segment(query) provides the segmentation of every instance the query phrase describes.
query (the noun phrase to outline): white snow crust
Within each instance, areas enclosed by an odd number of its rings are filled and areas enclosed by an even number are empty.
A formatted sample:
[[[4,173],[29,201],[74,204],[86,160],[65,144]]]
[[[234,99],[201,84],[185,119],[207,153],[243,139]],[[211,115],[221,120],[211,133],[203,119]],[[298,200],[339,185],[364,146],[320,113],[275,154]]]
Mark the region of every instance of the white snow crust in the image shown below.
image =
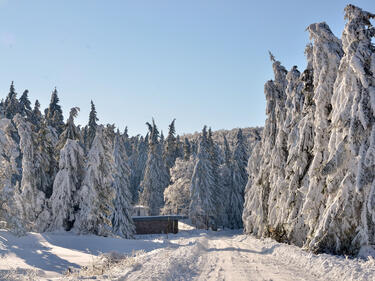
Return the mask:
[[[136,240],[132,240],[84,235],[76,235],[66,232],[44,233],[31,233],[19,238],[4,230],[0,230],[0,274],[2,279],[11,280],[172,280],[316,280],[374,280],[375,272],[375,260],[371,257],[364,259],[350,259],[344,256],[333,256],[325,254],[317,255],[303,251],[298,247],[279,243],[269,238],[261,239],[242,234],[240,230],[216,232],[190,229],[181,231],[175,235],[138,235]]]

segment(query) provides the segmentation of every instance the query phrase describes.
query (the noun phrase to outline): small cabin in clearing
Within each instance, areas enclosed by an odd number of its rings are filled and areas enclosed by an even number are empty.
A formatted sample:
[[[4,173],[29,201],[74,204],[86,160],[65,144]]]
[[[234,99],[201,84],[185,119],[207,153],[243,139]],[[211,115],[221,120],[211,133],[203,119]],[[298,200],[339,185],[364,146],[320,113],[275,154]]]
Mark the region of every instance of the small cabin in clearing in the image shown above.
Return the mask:
[[[178,220],[187,218],[183,216],[169,215],[165,216],[136,216],[132,217],[136,228],[136,234],[149,234],[174,233],[174,234],[178,233]]]
[[[132,215],[133,217],[136,216],[149,216],[150,214],[150,210],[147,206],[141,205],[136,205],[134,206],[133,207],[133,211]]]

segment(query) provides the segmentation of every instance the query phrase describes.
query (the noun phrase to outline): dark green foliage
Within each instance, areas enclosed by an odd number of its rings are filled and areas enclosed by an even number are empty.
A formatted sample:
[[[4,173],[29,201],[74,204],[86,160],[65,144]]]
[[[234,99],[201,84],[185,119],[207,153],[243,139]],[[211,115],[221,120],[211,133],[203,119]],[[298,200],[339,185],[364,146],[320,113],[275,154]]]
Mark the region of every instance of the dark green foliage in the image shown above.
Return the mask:
[[[209,159],[212,165],[212,172],[214,184],[212,195],[213,196],[212,201],[215,202],[216,209],[216,221],[217,225],[221,225],[225,224],[224,219],[225,214],[224,207],[224,198],[220,198],[224,193],[223,186],[220,180],[220,173],[219,169],[220,165],[220,159],[219,155],[220,149],[213,139],[212,132],[211,128],[209,128],[207,142],[208,140],[208,147]]]
[[[30,118],[29,118],[31,123],[37,128],[36,131],[39,130],[43,117],[41,112],[40,109],[40,104],[38,100],[36,100],[34,106],[34,108],[31,113]]]
[[[131,156],[133,152],[133,148],[129,138],[128,131],[128,127],[126,126],[124,130],[123,137],[124,142],[127,156],[129,157]],[[134,147],[135,149],[137,148],[137,144],[136,143]]]
[[[151,146],[155,145],[159,143],[159,132],[154,120],[153,118],[152,120],[152,125],[148,122],[146,122],[146,124],[148,128],[149,132],[147,136],[146,134],[146,138],[148,135],[148,141]]]
[[[31,103],[28,97],[29,90],[25,90],[21,96],[19,100],[19,112],[22,116],[27,117],[29,118],[31,114],[32,109],[31,108]]]
[[[51,99],[49,107],[45,110],[45,117],[48,125],[56,129],[56,132],[60,135],[64,129],[64,121],[62,110],[60,104],[59,106],[59,101],[57,89],[55,88],[53,92],[52,91]]]
[[[18,112],[19,114],[19,107],[20,109],[19,103],[17,98],[17,94],[15,91],[14,84],[12,80],[9,93],[4,103],[4,109],[5,117],[9,119],[12,119]]]
[[[191,146],[189,141],[185,136],[183,148],[184,154],[184,160],[187,161],[190,159],[191,153]]]
[[[88,127],[87,125],[83,127],[82,132],[83,142],[84,144],[85,154],[88,150],[89,145],[88,132]]]
[[[227,166],[228,165],[230,164],[231,154],[228,142],[225,135],[223,135],[224,141],[224,162]]]
[[[131,169],[130,189],[132,196],[132,201],[134,204],[138,202],[139,194],[141,192],[140,188],[140,184],[144,176],[144,174],[148,153],[148,142],[141,136],[137,143],[134,143],[135,147],[135,150],[129,158],[129,165]]]
[[[58,150],[62,149],[68,139],[74,140],[81,141],[81,137],[80,133],[78,129],[75,125],[74,122],[74,118],[76,118],[80,110],[78,107],[74,107],[72,108],[71,108],[69,117],[65,126],[64,130],[61,134],[59,138],[59,142],[57,146]]]
[[[100,120],[97,118],[97,114],[95,106],[92,100],[91,101],[91,110],[89,115],[89,119],[87,135],[88,149],[91,148],[92,142],[95,137],[97,125],[97,121]]]
[[[168,135],[166,141],[164,154],[163,156],[166,166],[168,170],[174,166],[175,161],[177,157],[177,146],[175,134],[175,120],[177,119],[173,119],[173,120],[169,126],[169,130]]]
[[[37,188],[45,193],[47,198],[51,197],[53,190],[53,182],[55,177],[58,170],[58,165],[57,161],[55,157],[55,149],[53,144],[51,140],[48,135],[49,131],[45,123],[46,122],[41,122],[39,131],[38,131],[36,140],[37,156],[35,160],[35,164],[36,180]]]
[[[184,155],[183,144],[180,139],[180,137],[181,136],[177,135],[176,140],[176,158],[183,158]]]
[[[144,175],[143,181],[141,183],[141,188],[142,192],[140,195],[140,203],[150,208],[150,215],[158,215],[160,211],[164,204],[164,192],[165,188],[169,185],[169,176],[165,166],[162,157],[162,150],[161,145],[158,139],[159,132],[155,123],[152,119],[152,125],[149,123],[145,123],[148,127],[150,135],[149,142],[149,147],[147,160]]]
[[[230,167],[232,176],[231,177],[231,186],[228,199],[228,207],[227,211],[228,217],[228,227],[233,228],[239,228],[243,227],[242,221],[242,217],[244,201],[244,192],[247,181],[248,180],[247,167],[248,156],[241,129],[239,129],[237,133],[236,142],[235,146],[231,160]]]
[[[197,158],[198,160],[195,166],[191,182],[191,192],[190,197],[191,199],[189,209],[189,216],[193,224],[198,228],[212,229],[216,231],[218,224],[218,208],[216,179],[215,179],[213,163],[211,159],[210,150],[211,143],[207,136],[206,125],[202,131],[199,141],[199,145]]]

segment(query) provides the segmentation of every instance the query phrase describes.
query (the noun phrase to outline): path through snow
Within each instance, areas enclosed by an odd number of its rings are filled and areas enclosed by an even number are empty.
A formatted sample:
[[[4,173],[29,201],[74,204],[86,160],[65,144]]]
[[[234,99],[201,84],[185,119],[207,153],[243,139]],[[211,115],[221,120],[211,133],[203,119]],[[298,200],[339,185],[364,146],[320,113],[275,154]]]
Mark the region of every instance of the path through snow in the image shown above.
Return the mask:
[[[270,239],[258,239],[243,234],[239,231],[226,231],[214,232],[189,229],[181,231],[178,235],[158,235],[138,236],[136,240],[128,240],[90,236],[79,236],[66,233],[30,234],[26,237],[17,238],[5,231],[0,231],[0,251],[1,255],[0,264],[1,280],[23,280],[27,277],[36,280],[145,280],[251,280],[375,280],[375,261],[371,258],[365,260],[325,255],[314,255],[304,251],[297,247],[278,243]],[[110,262],[103,262],[103,256],[99,254],[113,251],[122,254],[118,260],[118,255],[110,255]],[[73,273],[67,276],[62,274],[69,268],[73,269]],[[81,266],[86,266],[85,270],[76,270]]]

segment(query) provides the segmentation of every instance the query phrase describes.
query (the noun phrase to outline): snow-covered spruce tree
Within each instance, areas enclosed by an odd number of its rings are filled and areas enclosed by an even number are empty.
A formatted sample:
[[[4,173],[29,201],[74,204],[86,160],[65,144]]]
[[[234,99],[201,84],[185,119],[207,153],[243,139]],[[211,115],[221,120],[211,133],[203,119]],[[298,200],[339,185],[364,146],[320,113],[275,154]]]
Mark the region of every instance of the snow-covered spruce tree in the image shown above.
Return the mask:
[[[124,141],[126,152],[127,156],[130,157],[132,155],[133,151],[132,143],[131,142],[129,138],[128,131],[128,127],[126,126],[123,133],[122,137]],[[135,144],[134,148],[138,147],[137,146],[137,144]],[[138,138],[135,139],[138,141]]]
[[[168,135],[165,141],[165,146],[163,158],[164,158],[165,164],[168,170],[174,166],[175,161],[177,157],[177,146],[175,134],[176,133],[175,128],[175,119],[174,118],[169,127]]]
[[[40,104],[38,100],[36,100],[34,106],[33,110],[32,111],[29,120],[30,118],[30,122],[34,125],[35,129],[35,131],[38,131],[42,122],[43,117],[41,112],[40,109]]]
[[[184,154],[184,150],[183,145],[185,145],[181,142],[180,137],[178,134],[176,137],[176,158],[183,158]]]
[[[67,231],[71,230],[73,227],[77,218],[77,214],[79,203],[77,198],[79,189],[80,189],[84,174],[84,152],[79,140],[74,122],[74,118],[77,116],[78,108],[72,108],[67,123],[59,141],[61,144],[64,140],[65,143],[60,152],[59,165],[59,170],[55,178],[53,186],[53,192],[50,200],[52,208],[52,221],[49,230],[58,230],[63,229]]]
[[[52,91],[51,100],[49,106],[45,111],[45,116],[47,123],[47,125],[53,127],[56,131],[58,135],[64,130],[64,120],[61,107],[58,103],[59,103],[58,93],[56,88]]]
[[[164,192],[165,188],[169,185],[169,176],[162,157],[162,148],[158,138],[159,136],[159,132],[153,119],[152,124],[146,123],[148,126],[150,135],[149,140],[149,147],[148,156],[147,160],[143,179],[141,183],[141,188],[142,192],[139,199],[140,204],[147,206],[150,210],[150,215],[159,215],[161,209],[164,205]]]
[[[4,109],[5,117],[9,119],[11,119],[18,113],[20,108],[18,99],[17,98],[17,94],[15,90],[13,80],[10,87],[10,90],[4,102]]]
[[[0,220],[6,222],[6,227],[18,235],[23,235],[26,231],[26,227],[24,222],[21,218],[20,210],[17,203],[20,198],[15,196],[17,191],[19,193],[22,176],[22,169],[21,152],[19,149],[19,136],[16,128],[10,119],[4,118],[0,120],[0,161],[1,165],[0,174]]]
[[[191,146],[189,141],[188,138],[185,137],[184,140],[183,150],[184,160],[187,161],[190,159],[191,153]]]
[[[214,187],[212,190],[213,199],[215,203],[217,209],[216,213],[217,213],[216,217],[217,223],[216,221],[217,226],[223,226],[227,224],[227,219],[228,219],[225,208],[225,202],[226,198],[225,193],[224,186],[223,186],[220,174],[220,166],[222,162],[222,157],[220,148],[217,144],[213,139],[212,131],[209,127],[208,134],[208,146],[209,158],[212,164],[212,171],[214,178]]]
[[[186,161],[181,159],[182,158],[177,158],[174,166],[170,169],[171,179],[171,184],[165,189],[164,194],[164,198],[165,204],[162,210],[162,214],[170,214],[189,215],[190,193],[191,181],[195,164],[195,160],[196,159],[192,158]]]
[[[224,163],[229,165],[231,160],[232,155],[231,154],[230,148],[226,137],[227,136],[223,135],[224,145]]]
[[[69,117],[66,124],[65,123],[65,128],[61,135],[60,136],[60,141],[64,143],[65,143],[67,139],[80,140],[81,138],[81,136],[79,130],[75,125],[74,122],[74,118],[76,118],[80,110],[78,107],[75,107],[71,108]]]
[[[302,247],[307,232],[301,212],[304,196],[301,188],[307,184],[309,179],[308,172],[313,154],[312,150],[313,146],[314,128],[313,120],[315,105],[313,102],[313,89],[312,78],[313,70],[308,68],[301,74],[295,65],[287,74],[286,79],[288,84],[285,90],[286,99],[285,108],[285,120],[281,120],[277,126],[281,129],[276,140],[275,156],[280,158],[277,162],[280,166],[276,167],[272,172],[278,173],[278,177],[273,178],[274,184],[270,191],[269,198],[269,202],[275,202],[269,205],[269,222],[267,230],[270,236],[280,241],[287,240]]]
[[[270,236],[268,219],[269,211],[269,198],[270,192],[273,187],[274,178],[284,178],[284,173],[283,169],[285,165],[287,155],[286,142],[286,137],[281,126],[277,124],[285,119],[285,106],[286,96],[285,91],[287,84],[286,78],[287,72],[285,68],[271,55],[275,77],[274,81],[270,80],[265,85],[264,90],[267,102],[266,111],[267,117],[263,131],[262,141],[257,143],[253,150],[249,163],[249,177],[246,189],[246,193],[243,217],[245,232],[254,234],[260,236]],[[280,143],[281,148],[275,144],[279,134],[279,139],[284,140]]]
[[[189,217],[194,225],[198,228],[206,229],[211,228],[216,231],[217,227],[218,218],[217,195],[217,189],[213,164],[211,160],[209,139],[208,139],[206,127],[204,127],[199,142],[198,149],[197,162],[194,168],[191,182],[190,193]]]
[[[130,171],[130,185],[129,189],[131,194],[131,201],[133,205],[137,204],[138,200],[138,196],[139,184],[141,181],[139,176],[137,175],[139,174],[137,169],[139,157],[138,152],[138,148],[141,142],[143,142],[143,138],[140,138],[139,143],[135,144],[135,148],[136,148],[132,154],[128,157],[128,163]],[[147,158],[147,152],[146,155],[146,160]]]
[[[114,211],[112,215],[112,223],[113,233],[122,237],[127,238],[131,238],[135,231],[134,225],[131,216],[133,208],[131,204],[130,181],[130,171],[129,167],[127,163],[128,162],[126,150],[122,137],[117,133],[114,140],[114,144],[113,155],[115,163],[114,168],[114,186],[116,193],[114,200]]]
[[[161,129],[159,141],[162,147],[163,153],[164,155],[164,144],[165,140],[164,135],[162,130]]]
[[[4,107],[4,102],[2,98],[0,101],[0,119],[5,118]]]
[[[75,227],[79,233],[90,233],[102,236],[107,236],[112,235],[113,227],[112,222],[113,214],[115,210],[114,201],[116,194],[116,190],[114,184],[114,174],[115,160],[113,154],[113,138],[114,134],[112,126],[106,128],[102,125],[98,125],[95,137],[92,143],[91,149],[88,152],[84,179],[79,194],[79,206],[80,210],[78,216]]]
[[[29,118],[31,114],[32,109],[31,108],[31,103],[28,97],[28,90],[25,90],[21,96],[19,100],[19,112],[23,117],[27,117]]]
[[[314,82],[314,95],[313,99],[316,106],[314,117],[314,143],[313,152],[314,154],[309,171],[309,180],[307,193],[303,208],[304,222],[308,225],[309,233],[307,234],[308,238],[314,236],[314,232],[318,221],[323,212],[327,197],[326,176],[322,174],[322,170],[329,157],[329,152],[327,149],[331,132],[332,114],[332,106],[331,101],[333,93],[334,84],[336,79],[340,61],[343,55],[343,52],[340,40],[334,36],[327,24],[323,22],[311,25],[307,28],[313,41],[313,45],[309,45],[306,49],[307,56],[310,69],[314,69],[313,84]]]
[[[231,153],[229,145],[225,135],[223,135],[224,144],[223,149],[224,147],[223,155],[224,153],[224,159],[223,163],[219,166],[220,179],[222,190],[221,198],[223,199],[222,203],[224,212],[222,213],[223,217],[223,223],[224,227],[229,227],[233,228],[230,221],[230,214],[233,212],[230,200],[233,187],[233,178],[232,176],[233,172],[232,170]]]
[[[35,168],[35,175],[37,188],[45,193],[46,198],[50,198],[52,194],[53,190],[53,183],[56,175],[58,171],[58,163],[55,157],[55,148],[53,144],[57,142],[51,138],[53,136],[51,132],[44,122],[41,122],[39,131],[37,133],[35,145],[37,152],[34,162]]]
[[[48,208],[46,200],[46,194],[39,185],[39,180],[36,176],[37,172],[37,167],[35,164],[36,160],[41,156],[34,143],[35,141],[35,134],[31,128],[31,123],[27,122],[19,113],[13,119],[14,123],[16,126],[19,139],[19,146],[22,157],[22,176],[20,188],[16,190],[16,203],[20,211],[20,215],[27,228],[27,229],[40,232],[46,230],[50,219],[50,211]]]
[[[326,201],[324,203],[325,209],[321,214],[308,245],[312,249],[316,251],[328,251],[338,253],[357,253],[361,246],[375,243],[375,222],[374,199],[375,175],[375,130],[374,123],[375,103],[374,99],[375,93],[375,49],[371,41],[375,34],[375,28],[371,26],[370,19],[374,19],[375,15],[364,11],[352,5],[348,5],[345,9],[345,18],[347,22],[342,37],[342,44],[344,55],[340,63],[333,89],[331,118],[332,122],[331,134],[328,146],[328,159],[322,170],[322,175],[327,176],[325,192]]]
[[[129,158],[129,164],[131,168],[131,176],[130,183],[131,181],[131,186],[130,190],[132,195],[132,203],[135,204],[139,202],[139,196],[142,191],[140,188],[140,184],[144,176],[145,169],[148,156],[148,138],[146,135],[146,138],[140,137],[138,143],[134,143],[135,147],[134,151]]]
[[[231,156],[231,168],[232,172],[231,177],[231,188],[229,194],[229,198],[228,202],[229,208],[227,208],[228,222],[227,226],[233,229],[238,228],[242,228],[242,217],[244,201],[244,191],[247,181],[248,176],[247,171],[247,162],[248,160],[246,148],[243,137],[241,129],[239,129],[237,135],[235,147],[233,152],[233,156]]]
[[[85,138],[85,143],[87,143],[87,149],[90,149],[92,142],[95,137],[97,125],[97,121],[100,120],[97,118],[97,114],[95,106],[92,100],[91,101],[91,110],[90,110],[88,126],[86,140]]]
[[[269,236],[319,252],[356,254],[362,245],[374,244],[374,214],[372,200],[375,172],[373,152],[374,124],[372,95],[374,91],[374,48],[370,42],[375,32],[369,20],[375,16],[349,4],[345,9],[345,17],[348,21],[342,37],[342,43],[334,36],[325,23],[310,25],[308,29],[314,44],[307,47],[308,66],[304,73],[300,74],[293,68],[286,76],[287,85],[280,90],[273,81],[266,84],[267,112],[268,118],[266,122],[262,140],[253,151],[249,164],[249,179],[246,190],[245,208],[243,216],[246,231],[261,236]]]

